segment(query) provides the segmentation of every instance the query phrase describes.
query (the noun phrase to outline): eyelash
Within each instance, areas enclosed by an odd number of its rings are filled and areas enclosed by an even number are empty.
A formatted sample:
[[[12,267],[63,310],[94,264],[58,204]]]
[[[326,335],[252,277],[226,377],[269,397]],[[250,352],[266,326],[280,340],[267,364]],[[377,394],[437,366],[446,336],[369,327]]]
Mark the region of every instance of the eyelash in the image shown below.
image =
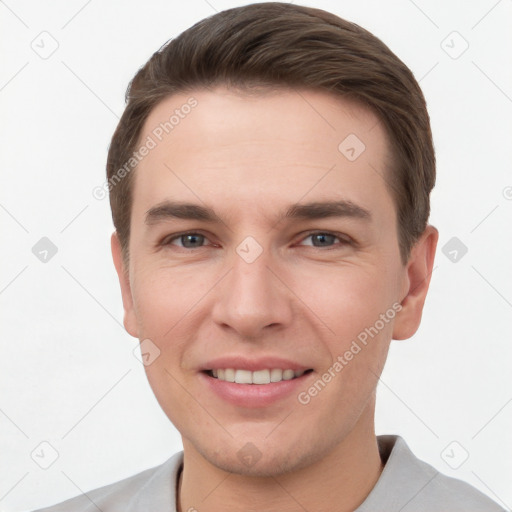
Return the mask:
[[[301,243],[308,238],[317,235],[324,235],[336,237],[341,242],[340,246],[351,245],[355,244],[352,239],[346,235],[328,231],[317,231],[308,232],[303,238],[299,239]],[[170,237],[168,236],[163,239],[159,244],[161,246],[171,246],[173,241],[188,235],[197,235],[202,236],[207,240],[208,240],[207,236],[199,232],[194,231],[190,231],[177,234]],[[189,252],[205,248],[207,246],[203,246],[192,248],[178,246],[174,246],[177,248]],[[332,250],[338,248],[335,246],[316,246],[310,245],[309,247],[316,249]]]

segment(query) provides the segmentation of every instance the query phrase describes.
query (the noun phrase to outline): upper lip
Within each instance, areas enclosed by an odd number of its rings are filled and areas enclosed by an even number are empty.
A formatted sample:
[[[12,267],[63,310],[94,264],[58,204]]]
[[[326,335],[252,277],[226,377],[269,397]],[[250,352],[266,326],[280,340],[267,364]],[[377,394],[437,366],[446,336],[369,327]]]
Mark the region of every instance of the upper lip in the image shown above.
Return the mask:
[[[306,366],[291,360],[279,357],[268,356],[266,357],[250,358],[234,355],[215,358],[208,361],[202,366],[201,370],[205,371],[215,369],[225,369],[229,368],[256,371],[267,369],[291,369],[295,371],[305,371],[311,368],[310,366]]]

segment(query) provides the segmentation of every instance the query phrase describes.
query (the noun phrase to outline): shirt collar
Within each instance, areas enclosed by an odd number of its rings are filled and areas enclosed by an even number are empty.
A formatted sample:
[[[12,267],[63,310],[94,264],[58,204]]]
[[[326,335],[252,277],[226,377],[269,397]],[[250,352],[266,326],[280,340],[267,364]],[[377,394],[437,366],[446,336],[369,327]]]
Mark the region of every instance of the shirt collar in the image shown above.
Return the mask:
[[[431,466],[419,460],[412,452],[401,436],[385,435],[377,437],[380,455],[385,466],[375,486],[362,504],[354,512],[372,512],[376,510],[397,511],[406,510],[406,506],[416,498],[440,473]]]

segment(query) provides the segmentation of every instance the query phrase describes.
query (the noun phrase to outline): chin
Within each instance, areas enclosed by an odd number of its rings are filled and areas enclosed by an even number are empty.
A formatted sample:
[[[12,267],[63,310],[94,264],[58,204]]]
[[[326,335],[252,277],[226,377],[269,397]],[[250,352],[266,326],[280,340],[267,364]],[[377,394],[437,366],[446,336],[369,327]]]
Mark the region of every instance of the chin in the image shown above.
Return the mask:
[[[286,449],[281,443],[279,448],[268,443],[260,449],[253,443],[248,440],[242,448],[228,447],[213,450],[207,447],[195,445],[196,450],[211,464],[219,469],[233,474],[256,477],[275,477],[296,471],[306,467],[322,458],[322,454],[311,445],[307,447],[300,443],[300,448],[305,451],[297,452],[297,444]]]

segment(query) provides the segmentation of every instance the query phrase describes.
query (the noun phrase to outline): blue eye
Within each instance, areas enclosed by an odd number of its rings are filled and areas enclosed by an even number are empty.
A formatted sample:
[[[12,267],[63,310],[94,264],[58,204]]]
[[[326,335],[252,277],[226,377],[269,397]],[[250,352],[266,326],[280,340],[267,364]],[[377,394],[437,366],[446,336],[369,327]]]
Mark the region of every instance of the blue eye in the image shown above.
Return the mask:
[[[298,245],[314,247],[315,248],[335,248],[341,246],[348,245],[352,242],[341,235],[339,236],[329,232],[314,232],[309,234],[300,241]],[[168,237],[163,240],[160,245],[165,246],[174,246],[190,250],[203,248],[207,246],[208,238],[200,233],[194,232],[187,232]],[[310,238],[311,243],[303,243]]]
[[[313,246],[318,247],[322,247],[331,245],[337,237],[333,235],[326,233],[317,233],[310,235],[306,238],[310,238],[313,242]],[[318,244],[314,244],[315,240],[319,243]]]
[[[332,247],[335,243],[336,240],[340,241],[343,245],[349,243],[348,241],[341,238],[340,237],[328,232],[316,232],[310,234],[302,240],[311,239],[313,243],[311,245],[318,248],[323,247]],[[305,245],[310,245],[309,243]]]
[[[167,240],[163,245],[177,245],[186,248],[191,249],[198,248],[202,247],[206,237],[198,233],[185,233],[172,238]],[[172,242],[178,241],[176,240],[180,241],[180,244],[175,244]]]

